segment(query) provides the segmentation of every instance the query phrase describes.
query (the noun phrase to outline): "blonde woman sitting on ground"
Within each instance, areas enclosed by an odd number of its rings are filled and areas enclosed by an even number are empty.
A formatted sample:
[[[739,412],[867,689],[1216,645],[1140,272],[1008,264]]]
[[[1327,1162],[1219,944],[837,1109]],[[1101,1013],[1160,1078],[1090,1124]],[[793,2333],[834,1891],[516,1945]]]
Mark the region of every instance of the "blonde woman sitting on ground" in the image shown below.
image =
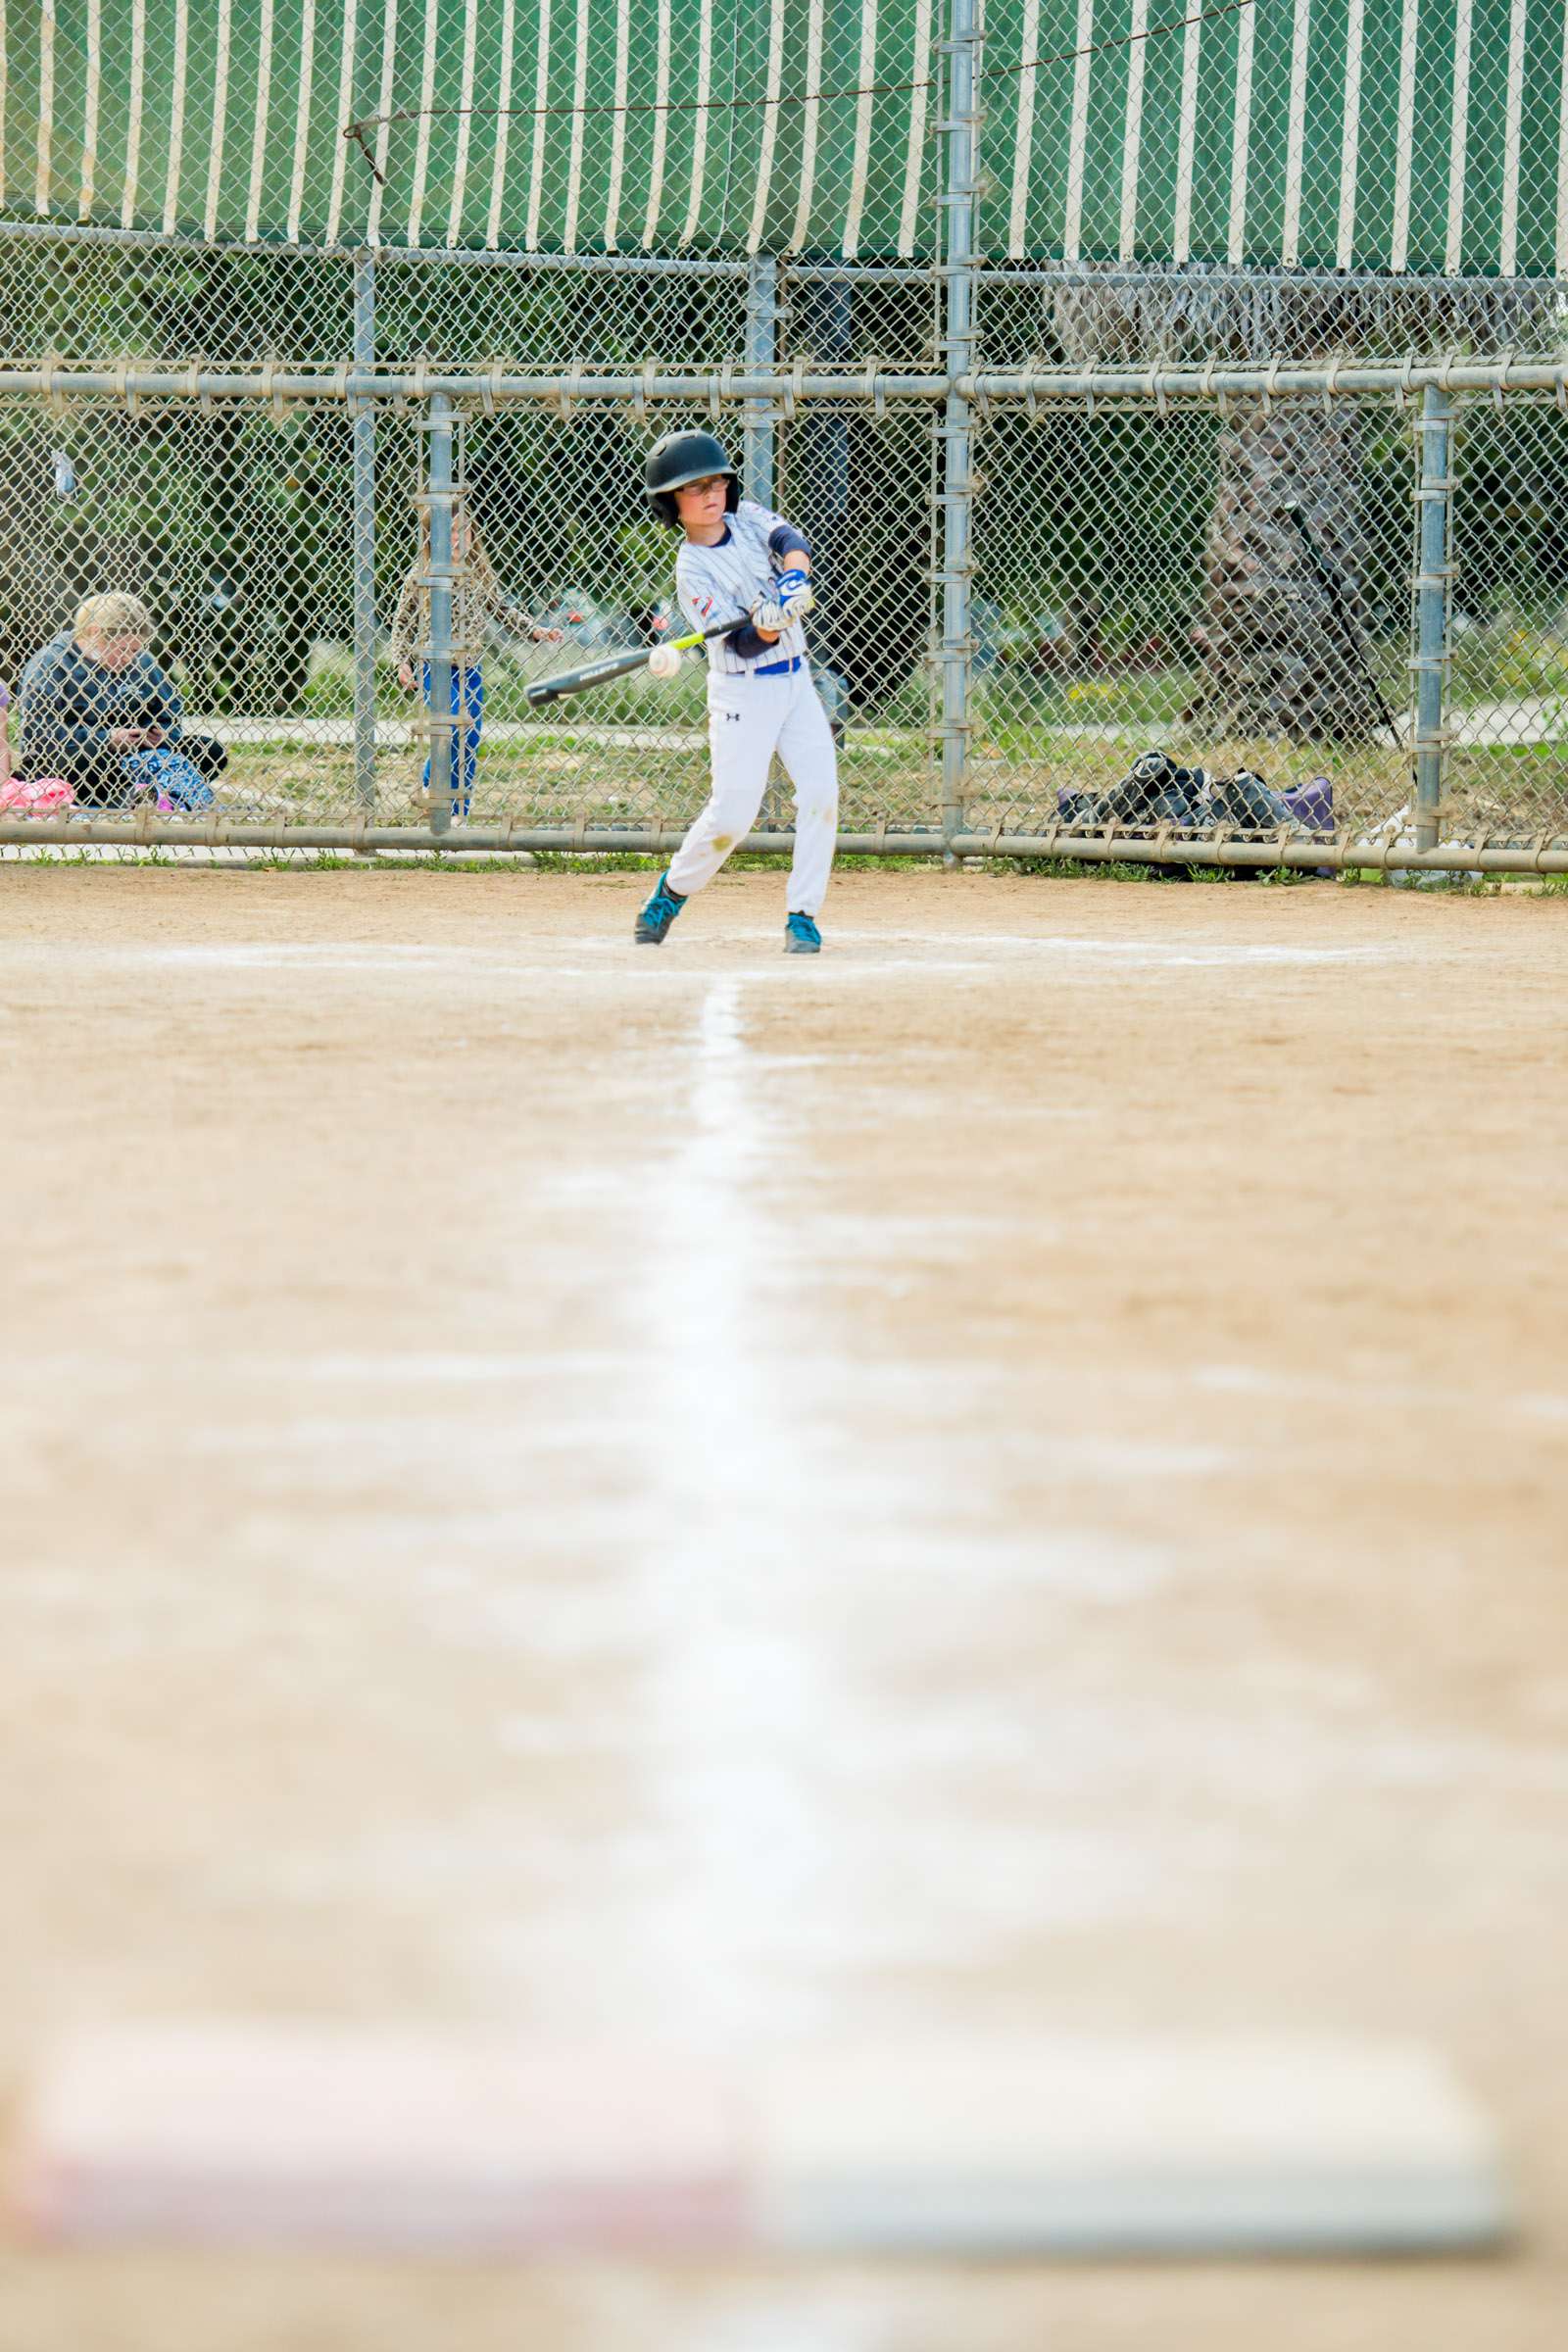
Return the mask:
[[[210,780],[227,765],[227,752],[216,739],[183,733],[180,697],[172,682],[146,650],[154,625],[147,607],[130,593],[109,592],[89,597],[78,607],[72,629],[62,631],[31,657],[23,673],[19,693],[21,765],[24,773],[63,778],[84,806],[120,809],[151,794],[165,809],[188,814],[212,807],[215,799]]]

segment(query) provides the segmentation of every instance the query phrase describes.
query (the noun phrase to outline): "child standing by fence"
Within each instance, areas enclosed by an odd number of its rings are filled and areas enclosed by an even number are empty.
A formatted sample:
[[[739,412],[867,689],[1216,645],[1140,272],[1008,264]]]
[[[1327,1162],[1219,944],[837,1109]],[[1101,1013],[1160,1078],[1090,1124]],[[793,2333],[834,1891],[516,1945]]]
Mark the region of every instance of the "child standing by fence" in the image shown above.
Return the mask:
[[[536,642],[559,641],[563,632],[541,626],[506,598],[497,574],[472,523],[460,512],[453,524],[452,645],[450,713],[455,723],[450,738],[451,814],[465,819],[469,815],[476,774],[484,697],[482,668],[488,621]],[[391,634],[390,656],[401,686],[412,692],[416,687],[415,658],[420,659],[419,683],[426,709],[432,704],[432,666],[428,657],[430,630],[430,540],[428,514],[421,516],[419,557],[402,583]],[[427,757],[422,771],[423,791],[429,801],[432,762]]]

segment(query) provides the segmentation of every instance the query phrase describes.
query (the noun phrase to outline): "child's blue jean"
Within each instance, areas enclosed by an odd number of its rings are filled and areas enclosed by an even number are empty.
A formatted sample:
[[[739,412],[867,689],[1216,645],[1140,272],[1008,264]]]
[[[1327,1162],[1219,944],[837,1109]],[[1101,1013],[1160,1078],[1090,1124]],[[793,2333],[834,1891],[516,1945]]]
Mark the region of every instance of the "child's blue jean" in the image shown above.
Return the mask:
[[[467,667],[452,664],[450,713],[461,722],[451,736],[452,815],[468,816],[475,781],[482,721],[483,692],[482,673],[477,666]],[[432,683],[430,663],[422,664],[422,692],[426,707],[430,707]],[[429,793],[432,765],[428,758],[423,766],[423,786]]]

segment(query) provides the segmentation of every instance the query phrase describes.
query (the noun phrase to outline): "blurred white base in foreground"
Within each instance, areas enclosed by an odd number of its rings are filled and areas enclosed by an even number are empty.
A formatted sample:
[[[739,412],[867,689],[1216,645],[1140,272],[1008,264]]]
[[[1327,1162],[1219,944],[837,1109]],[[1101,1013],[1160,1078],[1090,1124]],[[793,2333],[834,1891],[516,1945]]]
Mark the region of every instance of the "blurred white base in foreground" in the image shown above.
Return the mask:
[[[1507,2234],[1509,2205],[1489,2132],[1442,2064],[1417,2047],[1328,2039],[1032,2039],[816,2048],[738,2062],[602,2048],[551,2049],[469,2036],[313,2026],[217,2024],[111,2031],[75,2037],[41,2067],[24,2122],[14,2190],[23,2224],[53,2242],[146,2241],[522,2254],[599,2250],[645,2255],[856,2252],[1115,2255],[1483,2251]]]

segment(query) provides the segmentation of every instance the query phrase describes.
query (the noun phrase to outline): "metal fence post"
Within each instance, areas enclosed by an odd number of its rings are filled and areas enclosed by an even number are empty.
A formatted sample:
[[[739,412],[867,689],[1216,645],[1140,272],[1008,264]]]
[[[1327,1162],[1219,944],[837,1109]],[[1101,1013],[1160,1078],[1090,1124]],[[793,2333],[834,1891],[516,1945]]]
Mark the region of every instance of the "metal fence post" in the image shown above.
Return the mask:
[[[945,446],[944,482],[939,495],[944,520],[940,577],[943,589],[942,823],[944,838],[950,841],[963,828],[970,726],[973,455],[973,405],[956,381],[974,367],[975,221],[978,181],[978,115],[976,89],[980,36],[979,0],[951,0],[950,38],[945,45],[950,59],[945,185],[941,193],[944,298],[942,347],[948,388],[939,435]]]
[[[772,368],[777,353],[777,262],[771,257],[757,256],[748,265],[745,323],[745,358],[749,370]],[[773,405],[766,401],[747,401],[744,411],[744,479],[748,496],[765,508],[772,509],[775,495],[775,437]]]
[[[454,462],[454,416],[451,396],[435,392],[429,399],[426,511],[429,518],[429,612],[430,615],[428,741],[430,746],[429,823],[435,833],[450,830],[453,799],[461,797],[459,733],[453,711]]]
[[[373,404],[362,398],[353,405],[353,678],[356,797],[368,810],[374,811],[377,786],[375,662],[376,425]],[[375,282],[373,254],[367,250],[354,255],[353,359],[357,369],[372,369],[375,358]]]
[[[1419,517],[1419,568],[1417,580],[1416,728],[1416,848],[1421,852],[1437,847],[1442,828],[1446,743],[1445,715],[1447,655],[1447,591],[1452,504],[1451,452],[1452,400],[1446,391],[1431,383],[1425,388],[1418,433],[1420,448],[1417,497]]]

